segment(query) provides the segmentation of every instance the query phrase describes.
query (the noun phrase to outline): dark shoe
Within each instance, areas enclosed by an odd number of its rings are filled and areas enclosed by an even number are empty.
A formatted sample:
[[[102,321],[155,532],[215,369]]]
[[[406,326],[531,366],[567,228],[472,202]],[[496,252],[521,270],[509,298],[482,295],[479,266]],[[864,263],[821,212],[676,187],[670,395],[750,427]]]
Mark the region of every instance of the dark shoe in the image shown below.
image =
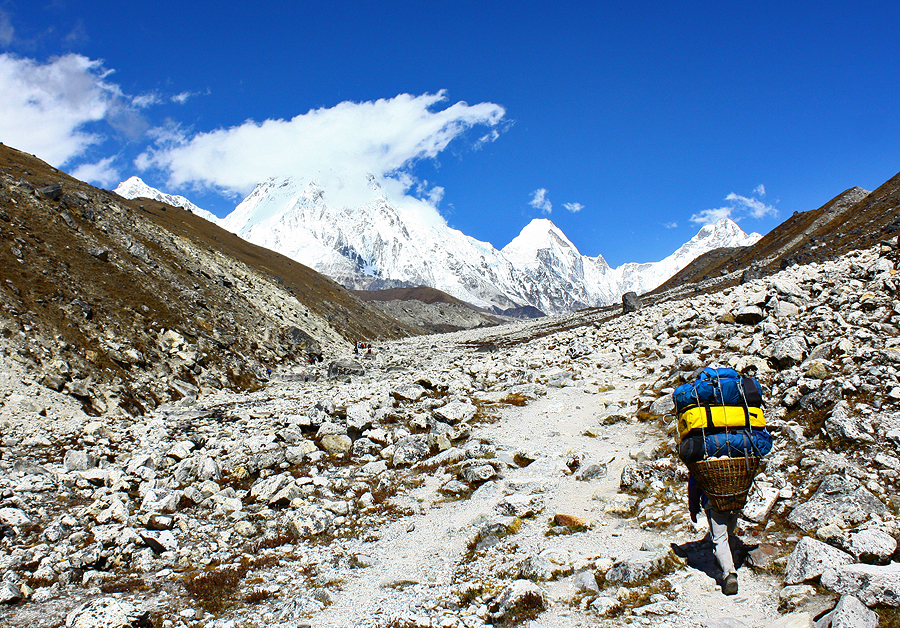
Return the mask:
[[[728,575],[724,582],[722,590],[724,595],[736,595],[738,592],[738,580],[736,574],[733,573]]]

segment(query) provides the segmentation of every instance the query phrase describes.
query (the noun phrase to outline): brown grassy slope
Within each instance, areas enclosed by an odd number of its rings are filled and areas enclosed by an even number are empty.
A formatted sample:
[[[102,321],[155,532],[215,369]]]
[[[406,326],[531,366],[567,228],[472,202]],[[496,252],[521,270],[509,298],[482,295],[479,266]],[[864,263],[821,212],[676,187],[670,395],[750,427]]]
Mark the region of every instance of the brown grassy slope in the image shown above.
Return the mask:
[[[57,182],[65,182],[67,191],[78,190],[102,194],[131,209],[143,219],[149,220],[175,235],[187,237],[197,245],[230,256],[274,278],[300,301],[329,320],[332,326],[349,342],[359,337],[391,339],[407,336],[414,332],[365,304],[341,286],[323,275],[282,255],[247,242],[235,235],[185,210],[148,199],[128,200],[106,191],[96,189],[52,167],[33,156],[0,144],[0,168],[24,179],[38,188]],[[164,311],[165,292],[156,290],[148,292],[131,286],[131,281],[126,279],[127,288],[120,281],[114,285],[113,297],[134,301],[134,289],[140,291],[141,303],[154,303],[153,311]],[[77,270],[90,275],[98,270],[97,260],[79,257]],[[66,237],[47,229],[47,241],[55,250]],[[43,228],[51,227],[44,223]]]
[[[870,246],[881,240],[896,237],[900,232],[900,173],[871,193],[859,188],[852,188],[835,197],[819,209],[795,213],[753,246],[733,249],[719,249],[703,255],[649,294],[657,295],[687,284],[742,271],[753,266],[758,267],[763,275],[776,272],[786,265],[832,259],[849,251]],[[736,283],[739,279],[737,275],[717,284],[717,288]]]
[[[420,286],[409,288],[393,288],[381,290],[351,290],[350,292],[365,301],[387,301],[398,300],[402,301],[417,300],[428,304],[439,303],[447,303],[460,305],[472,308],[472,306],[442,291],[426,286]]]
[[[150,200],[129,201],[76,180],[28,154],[0,145],[0,333],[10,356],[38,381],[47,382],[48,374],[63,375],[52,387],[69,390],[98,413],[114,392],[121,406],[133,414],[180,395],[185,383],[200,389],[252,386],[261,372],[305,361],[307,352],[339,353],[341,345],[360,338],[393,338],[418,333],[361,301],[329,279],[278,254],[250,244],[187,211]],[[177,353],[162,341],[163,330],[175,330],[187,339],[188,348]],[[39,191],[51,183],[62,186],[59,195]]]

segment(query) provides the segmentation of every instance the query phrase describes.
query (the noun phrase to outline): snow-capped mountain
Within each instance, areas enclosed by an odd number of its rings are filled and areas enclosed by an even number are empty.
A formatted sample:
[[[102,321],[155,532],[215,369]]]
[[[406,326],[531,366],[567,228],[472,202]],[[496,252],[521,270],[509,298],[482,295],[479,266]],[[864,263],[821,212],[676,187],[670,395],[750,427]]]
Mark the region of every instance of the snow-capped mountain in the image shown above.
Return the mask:
[[[479,306],[507,308],[527,304],[525,297],[518,293],[514,266],[489,243],[480,242],[442,224],[425,222],[404,214],[391,204],[377,185],[371,180],[372,200],[364,205],[350,208],[333,206],[326,202],[324,191],[314,181],[304,184],[291,178],[273,179],[262,183],[230,214],[221,221],[221,226],[236,233],[245,239],[295,259],[352,288],[374,288],[427,285],[444,291],[460,299]]]
[[[128,199],[143,198],[148,198],[169,204],[173,206],[180,207],[196,215],[216,224],[220,221],[214,214],[197,206],[186,198],[182,196],[166,194],[148,185],[135,175],[120,184],[114,191],[118,195]]]
[[[339,207],[327,203],[326,192],[315,183],[291,178],[273,178],[262,183],[219,224],[249,241],[284,254],[354,288],[377,288],[408,285],[428,285],[473,304],[498,309],[530,305],[550,314],[617,302],[626,291],[646,292],[658,286],[704,252],[724,246],[747,246],[760,238],[759,234],[747,235],[728,218],[703,228],[693,239],[663,261],[644,264],[631,263],[612,269],[602,257],[585,257],[551,221],[536,218],[502,251],[436,221],[425,221],[395,207],[371,178],[372,201],[356,207]]]

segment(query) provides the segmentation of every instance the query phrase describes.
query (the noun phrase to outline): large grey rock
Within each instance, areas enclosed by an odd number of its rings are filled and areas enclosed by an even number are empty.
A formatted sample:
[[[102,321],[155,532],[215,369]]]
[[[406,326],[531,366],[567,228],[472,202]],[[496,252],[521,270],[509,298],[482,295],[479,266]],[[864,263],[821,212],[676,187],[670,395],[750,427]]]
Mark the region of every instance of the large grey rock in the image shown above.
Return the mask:
[[[637,312],[641,310],[642,306],[642,302],[639,296],[634,292],[628,292],[623,294],[622,301],[623,313],[626,314],[632,312]]]
[[[801,336],[791,336],[775,342],[764,350],[762,354],[775,360],[781,368],[787,368],[802,362],[806,356],[807,352],[807,343],[805,337]]]
[[[745,305],[735,310],[733,314],[736,323],[748,325],[754,325],[762,321],[765,316],[765,314],[762,308],[756,305]]]
[[[0,509],[0,523],[10,526],[19,526],[31,524],[32,521],[25,512],[17,508],[5,507]]]
[[[455,401],[434,410],[434,414],[442,420],[447,423],[454,425],[458,423],[467,421],[475,415],[477,408],[471,403],[460,401]]]
[[[475,464],[462,469],[461,473],[462,479],[470,484],[478,484],[490,480],[497,476],[496,468],[489,464]]]
[[[630,553],[619,559],[606,574],[606,581],[615,583],[625,586],[638,585],[650,579],[665,575],[672,572],[679,563],[673,552],[646,550],[639,550]]]
[[[366,403],[357,403],[347,407],[346,415],[347,417],[347,428],[354,431],[360,432],[371,427],[373,422],[372,409],[370,405]]]
[[[877,628],[879,621],[879,617],[877,613],[869,609],[857,598],[851,595],[843,595],[834,610],[831,614],[831,628]]]
[[[651,405],[649,409],[649,414],[656,416],[663,416],[671,413],[675,410],[674,397],[673,393],[669,393],[655,400]]]
[[[551,580],[554,576],[558,574],[560,567],[551,562],[546,556],[539,555],[530,556],[523,561],[519,569],[519,573],[518,577],[537,582]]]
[[[280,474],[257,480],[252,486],[250,492],[251,496],[259,502],[264,502],[268,503],[277,494],[289,485],[294,483],[294,478],[285,474]]]
[[[351,451],[353,443],[350,437],[344,434],[330,434],[321,438],[320,443],[321,448],[328,453],[334,455],[344,454]]]
[[[141,539],[156,553],[162,553],[168,551],[174,551],[178,549],[179,545],[178,541],[173,532],[166,530],[144,530],[140,532]]]
[[[284,337],[287,343],[296,351],[302,351],[308,355],[311,354],[318,356],[322,354],[322,349],[319,342],[307,333],[295,326],[289,326],[284,331]]]
[[[641,493],[646,491],[654,480],[665,480],[674,478],[675,474],[674,470],[670,467],[651,461],[629,464],[623,468],[620,480],[620,490],[626,492]]]
[[[792,302],[778,299],[774,299],[766,306],[774,316],[778,318],[788,318],[795,317],[800,314],[800,308]]]
[[[537,611],[546,609],[547,603],[543,590],[538,585],[528,580],[521,579],[513,581],[504,588],[499,595],[495,605],[491,610],[491,615],[498,620],[512,614],[530,610]]]
[[[287,525],[290,532],[299,538],[309,538],[327,531],[332,525],[334,517],[330,512],[324,509],[311,506],[305,506],[292,513],[288,519]]]
[[[426,392],[425,388],[417,384],[402,384],[392,389],[391,394],[395,399],[410,401],[417,401],[423,397]]]
[[[66,618],[66,628],[134,628],[140,625],[144,625],[150,613],[141,610],[130,602],[110,597],[102,597],[85,602],[69,613]]]
[[[344,359],[334,361],[329,364],[328,371],[328,377],[332,379],[337,378],[341,378],[351,376],[361,376],[365,375],[365,369],[362,364],[353,360]]]
[[[588,570],[586,571],[582,571],[576,574],[573,580],[573,586],[576,592],[582,592],[595,595],[599,594],[600,590],[593,571]]]
[[[850,554],[810,537],[804,537],[797,544],[787,563],[785,579],[785,583],[790,585],[797,584],[819,577],[824,571],[854,562]]]
[[[797,506],[788,517],[789,522],[805,531],[811,530],[827,524],[839,516],[852,525],[859,523],[873,514],[883,514],[888,511],[883,503],[855,479],[840,475],[833,474],[825,476],[814,494],[808,501]]]
[[[890,534],[878,529],[866,529],[850,534],[848,550],[862,562],[874,562],[879,563],[887,561],[897,549],[897,542]]]
[[[2,582],[0,585],[0,604],[11,604],[20,601],[22,598],[21,588],[12,582]]]
[[[763,486],[755,484],[751,490],[744,508],[742,514],[746,519],[760,523],[765,522],[778,499],[780,490],[771,486]]]
[[[825,430],[832,439],[839,441],[860,441],[873,442],[873,438],[866,429],[867,426],[865,418],[850,415],[849,403],[842,400],[835,404],[825,422]]]
[[[886,566],[879,566],[860,564],[856,563],[825,571],[820,578],[821,585],[831,591],[845,595],[854,595],[867,606],[883,605],[892,606],[900,606],[900,563],[892,563]]]
[[[410,465],[429,456],[430,450],[427,435],[421,434],[407,436],[397,441],[394,446],[394,452],[391,460],[394,467]]]
[[[83,471],[97,467],[99,461],[97,457],[82,450],[70,450],[65,453],[63,463],[66,471]]]
[[[183,491],[178,491],[162,488],[149,489],[145,495],[141,505],[141,510],[147,512],[158,512],[167,513],[174,512],[177,508]]]

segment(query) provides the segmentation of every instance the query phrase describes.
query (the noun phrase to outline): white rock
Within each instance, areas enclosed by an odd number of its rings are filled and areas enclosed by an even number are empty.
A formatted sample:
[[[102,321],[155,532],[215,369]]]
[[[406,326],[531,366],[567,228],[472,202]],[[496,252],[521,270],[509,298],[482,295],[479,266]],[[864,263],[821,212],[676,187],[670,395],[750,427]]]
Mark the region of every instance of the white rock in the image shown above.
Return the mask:
[[[811,537],[803,537],[796,546],[787,563],[785,579],[785,584],[796,584],[819,577],[824,571],[854,562],[853,557],[849,554]]]
[[[849,595],[843,595],[831,615],[831,628],[877,628],[879,621],[879,617],[877,613],[867,608],[860,600],[853,596]]]
[[[844,565],[835,569],[830,569],[823,573],[820,579],[822,586],[831,591],[842,594],[855,596],[867,606],[882,604],[890,606],[900,606],[900,563],[892,563],[887,566],[880,566],[860,564]]]

